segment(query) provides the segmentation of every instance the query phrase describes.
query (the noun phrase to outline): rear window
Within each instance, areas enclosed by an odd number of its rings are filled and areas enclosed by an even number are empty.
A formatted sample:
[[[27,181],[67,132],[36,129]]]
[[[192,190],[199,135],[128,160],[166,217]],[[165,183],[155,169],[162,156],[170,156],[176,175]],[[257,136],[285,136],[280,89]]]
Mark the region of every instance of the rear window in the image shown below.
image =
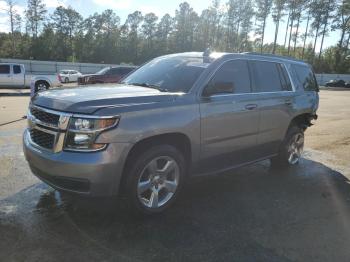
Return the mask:
[[[257,92],[276,92],[285,90],[282,84],[280,77],[280,73],[278,67],[277,67],[279,64],[273,62],[257,61],[252,61],[251,64],[252,64],[253,74],[255,81],[255,87]]]
[[[298,82],[303,86],[304,90],[309,91],[318,91],[318,86],[314,75],[310,67],[306,66],[298,65],[292,65],[292,67],[294,70],[297,77]]]
[[[13,68],[14,74],[20,74],[21,72],[21,67],[18,65],[14,65]]]
[[[10,74],[10,65],[0,65],[0,74]]]

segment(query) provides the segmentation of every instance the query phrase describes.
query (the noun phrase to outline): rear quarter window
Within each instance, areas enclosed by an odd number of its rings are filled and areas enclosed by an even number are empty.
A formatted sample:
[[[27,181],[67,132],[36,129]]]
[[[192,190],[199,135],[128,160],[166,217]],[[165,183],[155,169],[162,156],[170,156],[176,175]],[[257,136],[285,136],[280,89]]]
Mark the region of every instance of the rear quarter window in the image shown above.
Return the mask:
[[[301,65],[292,65],[292,67],[295,73],[297,80],[301,86],[302,86],[305,91],[318,91],[318,87],[315,76],[310,67]]]

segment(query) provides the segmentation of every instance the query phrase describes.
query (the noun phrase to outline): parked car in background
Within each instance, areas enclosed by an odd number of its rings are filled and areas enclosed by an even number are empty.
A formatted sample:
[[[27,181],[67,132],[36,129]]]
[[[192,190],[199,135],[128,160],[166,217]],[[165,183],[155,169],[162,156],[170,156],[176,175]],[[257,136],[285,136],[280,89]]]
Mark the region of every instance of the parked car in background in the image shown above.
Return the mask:
[[[61,70],[59,74],[61,78],[62,83],[77,82],[79,77],[83,76],[82,75],[81,73],[75,70]]]
[[[60,76],[57,74],[26,74],[25,68],[23,64],[0,63],[0,87],[13,88],[21,88],[30,87],[32,80],[35,82],[33,84],[36,92],[40,90],[45,90],[51,87],[61,86]]]
[[[332,80],[328,81],[325,85],[327,87],[345,87],[346,85],[345,81],[343,80]]]
[[[317,81],[310,65],[301,61],[272,55],[214,53],[210,56],[195,52],[167,55],[150,61],[123,79],[120,84],[69,89],[40,92],[32,99],[28,113],[28,128],[24,134],[24,153],[33,173],[45,182],[58,190],[84,196],[113,197],[119,193],[125,196],[134,209],[148,214],[161,212],[174,202],[186,180],[190,177],[218,173],[267,159],[280,168],[296,165],[300,160],[304,144],[304,132],[317,117],[316,113],[319,101]]]
[[[120,66],[116,67],[106,67],[94,74],[84,75],[78,78],[78,84],[81,85],[91,84],[104,83],[117,83],[125,76],[137,68],[138,67],[132,66]]]

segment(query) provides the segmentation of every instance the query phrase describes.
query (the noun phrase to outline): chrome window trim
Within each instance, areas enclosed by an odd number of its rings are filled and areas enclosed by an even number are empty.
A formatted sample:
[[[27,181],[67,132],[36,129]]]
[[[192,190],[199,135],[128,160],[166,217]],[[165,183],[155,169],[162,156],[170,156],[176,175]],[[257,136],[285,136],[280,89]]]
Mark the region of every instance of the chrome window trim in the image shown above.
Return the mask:
[[[210,96],[210,98],[220,97],[233,96],[251,95],[255,95],[268,94],[279,94],[283,93],[281,94],[290,93],[294,93],[294,91],[276,91],[272,92],[260,92],[248,93],[232,94],[219,94]]]

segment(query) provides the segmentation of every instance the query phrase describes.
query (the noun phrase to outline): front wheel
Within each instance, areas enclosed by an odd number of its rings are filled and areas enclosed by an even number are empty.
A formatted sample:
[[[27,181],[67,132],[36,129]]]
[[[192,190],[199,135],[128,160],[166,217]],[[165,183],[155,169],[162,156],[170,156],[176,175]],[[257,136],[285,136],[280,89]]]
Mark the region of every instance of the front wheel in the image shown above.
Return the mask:
[[[181,189],[185,175],[186,170],[185,165],[185,161],[182,154],[174,147],[169,145],[160,145],[152,148],[132,160],[130,171],[125,174],[127,176],[126,191],[129,202],[133,210],[146,214],[152,214],[161,212],[168,208],[175,200]]]
[[[271,159],[271,161],[272,165],[281,167],[285,167],[294,165],[298,164],[301,158],[304,146],[304,133],[303,129],[297,126],[294,126],[290,127],[282,144],[280,148],[279,152],[277,156]]]

